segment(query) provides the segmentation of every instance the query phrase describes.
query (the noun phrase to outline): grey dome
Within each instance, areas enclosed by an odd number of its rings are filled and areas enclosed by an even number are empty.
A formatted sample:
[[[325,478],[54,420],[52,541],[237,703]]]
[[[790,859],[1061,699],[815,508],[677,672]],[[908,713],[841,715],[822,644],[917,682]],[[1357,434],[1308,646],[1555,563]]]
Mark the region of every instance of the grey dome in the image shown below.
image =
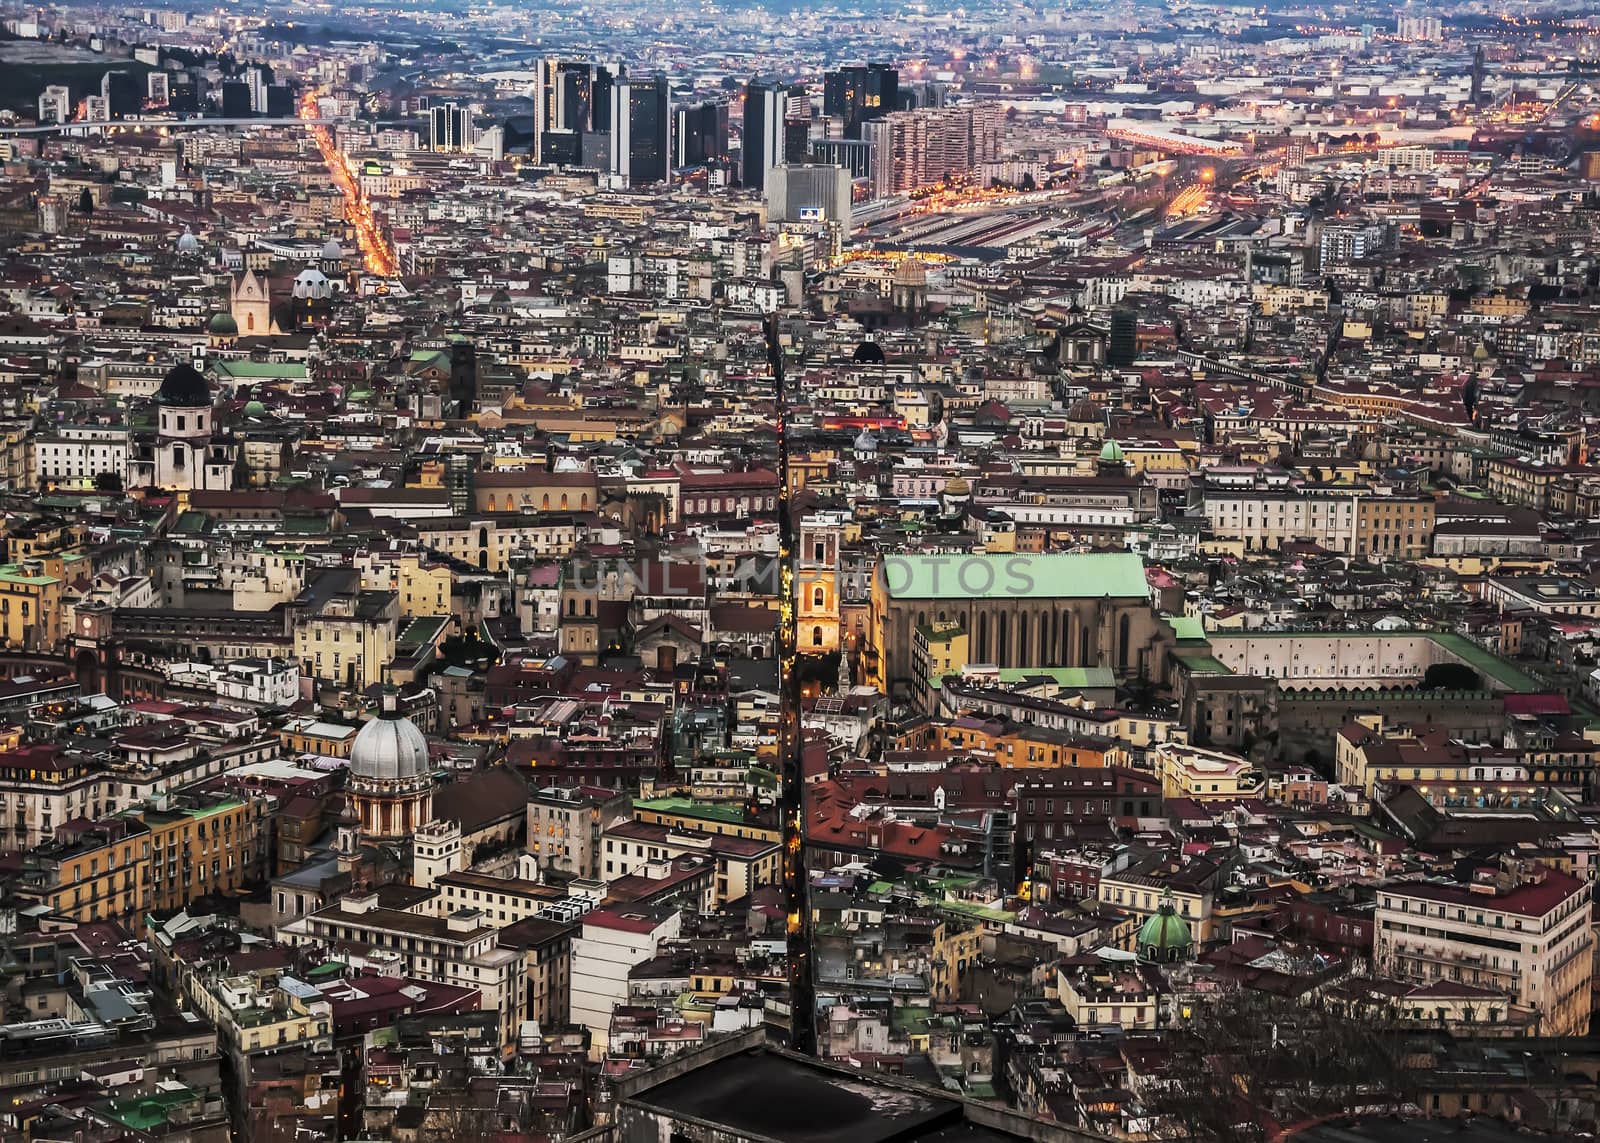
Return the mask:
[[[341,245],[336,238],[330,238],[324,245],[321,252],[321,258],[326,261],[338,261],[344,259],[344,253]]]
[[[430,773],[428,746],[425,737],[412,721],[400,715],[386,701],[385,708],[379,716],[368,721],[358,733],[352,746],[349,765],[352,778],[384,783],[413,781]]]
[[[186,229],[177,241],[177,252],[181,255],[192,255],[198,253],[200,249],[200,244],[197,238],[193,233]]]

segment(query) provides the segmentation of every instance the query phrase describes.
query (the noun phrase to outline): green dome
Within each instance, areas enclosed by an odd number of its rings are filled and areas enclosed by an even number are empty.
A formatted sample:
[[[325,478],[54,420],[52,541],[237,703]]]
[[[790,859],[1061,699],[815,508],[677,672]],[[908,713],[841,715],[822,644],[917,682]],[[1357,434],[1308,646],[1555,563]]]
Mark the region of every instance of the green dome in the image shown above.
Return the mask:
[[[208,332],[214,335],[225,336],[236,336],[239,332],[236,320],[228,312],[219,312],[211,317],[207,326]]]
[[[253,418],[259,418],[266,415],[267,409],[263,402],[259,400],[250,400],[244,407],[243,411],[245,416]]]
[[[1107,439],[1103,445],[1099,455],[1099,461],[1109,463],[1120,463],[1124,461],[1124,453],[1118,442],[1113,439]]]
[[[1188,958],[1193,944],[1189,926],[1177,913],[1169,893],[1164,895],[1158,911],[1146,920],[1137,937],[1136,952],[1139,960],[1152,963],[1169,963]]]

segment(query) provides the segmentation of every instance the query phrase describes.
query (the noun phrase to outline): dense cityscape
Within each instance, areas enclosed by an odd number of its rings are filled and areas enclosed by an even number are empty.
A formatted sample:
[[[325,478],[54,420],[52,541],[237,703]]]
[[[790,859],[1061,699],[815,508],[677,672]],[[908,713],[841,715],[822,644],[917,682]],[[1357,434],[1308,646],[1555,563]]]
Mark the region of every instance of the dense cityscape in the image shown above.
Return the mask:
[[[494,1139],[506,1143],[1570,1140],[1599,1128],[1600,549],[1600,17],[1586,4],[863,3],[452,3],[0,4],[0,1141],[196,1143]]]

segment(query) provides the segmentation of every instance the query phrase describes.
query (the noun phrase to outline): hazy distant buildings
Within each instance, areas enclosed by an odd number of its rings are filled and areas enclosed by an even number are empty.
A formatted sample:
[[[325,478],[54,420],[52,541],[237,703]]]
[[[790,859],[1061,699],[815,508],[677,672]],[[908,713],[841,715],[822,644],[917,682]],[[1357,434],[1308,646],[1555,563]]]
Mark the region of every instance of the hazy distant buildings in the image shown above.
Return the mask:
[[[1443,39],[1443,25],[1439,16],[1402,13],[1397,18],[1397,35],[1399,39],[1408,41],[1437,42]]]

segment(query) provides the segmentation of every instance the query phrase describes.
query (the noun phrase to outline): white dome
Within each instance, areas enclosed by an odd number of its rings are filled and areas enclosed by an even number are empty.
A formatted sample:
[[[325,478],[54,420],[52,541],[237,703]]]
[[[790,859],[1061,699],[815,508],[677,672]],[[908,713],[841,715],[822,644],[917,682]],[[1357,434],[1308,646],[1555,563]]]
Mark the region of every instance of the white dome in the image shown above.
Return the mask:
[[[379,716],[368,721],[358,733],[352,746],[349,767],[352,779],[380,783],[405,782],[413,781],[430,773],[428,746],[424,735],[410,720],[401,716],[386,703],[386,708]]]
[[[177,252],[181,255],[190,255],[200,252],[200,242],[192,232],[185,230],[177,242]]]
[[[338,261],[344,259],[344,253],[340,244],[337,239],[331,238],[322,247],[321,258],[325,261]]]
[[[293,281],[293,296],[297,299],[324,299],[330,297],[332,293],[331,283],[323,272],[315,268],[306,268]]]

